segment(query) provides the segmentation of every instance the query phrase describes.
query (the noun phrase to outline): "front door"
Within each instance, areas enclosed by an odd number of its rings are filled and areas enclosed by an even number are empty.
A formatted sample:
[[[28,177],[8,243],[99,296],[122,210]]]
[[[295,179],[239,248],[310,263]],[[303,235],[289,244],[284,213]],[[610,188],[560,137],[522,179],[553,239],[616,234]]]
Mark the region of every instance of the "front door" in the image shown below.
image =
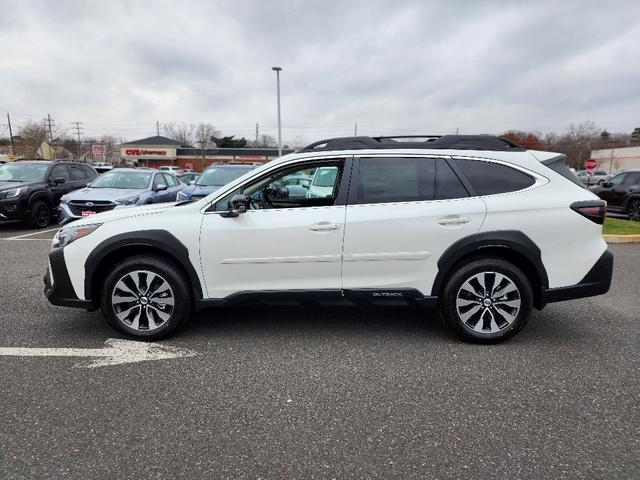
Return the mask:
[[[345,213],[344,197],[348,181],[345,174],[345,161],[340,159],[301,163],[268,173],[225,195],[210,207],[203,217],[200,240],[201,260],[208,298],[223,298],[238,292],[257,292],[311,290],[327,290],[339,292],[341,285],[341,266]],[[289,188],[286,178],[299,174],[311,179],[318,168],[333,168],[335,173],[323,196],[311,196],[306,188]],[[243,194],[249,201],[248,210],[234,217],[224,216],[230,197]]]
[[[344,243],[343,286],[345,290],[376,290],[415,289],[424,295],[430,295],[434,278],[438,271],[437,262],[445,250],[459,239],[478,232],[486,213],[485,203],[479,197],[471,197],[453,170],[444,159],[421,157],[374,157],[358,159],[354,165],[346,217],[346,226]],[[386,293],[370,292],[372,296]]]

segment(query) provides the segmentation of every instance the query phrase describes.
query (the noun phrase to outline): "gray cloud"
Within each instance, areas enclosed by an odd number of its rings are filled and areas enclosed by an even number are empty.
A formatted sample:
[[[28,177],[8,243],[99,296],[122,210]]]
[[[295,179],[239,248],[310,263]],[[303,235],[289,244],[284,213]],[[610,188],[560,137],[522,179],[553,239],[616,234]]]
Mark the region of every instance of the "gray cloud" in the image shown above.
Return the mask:
[[[382,1],[349,2],[271,1],[146,1],[28,1],[0,0],[3,22],[0,31],[0,109],[13,113],[16,123],[53,114],[60,132],[70,127],[70,121],[83,120],[87,134],[111,133],[130,139],[153,134],[155,122],[212,122],[228,134],[252,135],[257,121],[263,133],[275,134],[275,78],[270,66],[282,65],[283,123],[285,140],[303,135],[309,142],[326,136],[351,134],[356,121],[362,134],[375,134],[470,132],[501,132],[509,128],[558,132],[570,123],[589,119],[612,131],[629,131],[640,124],[640,5],[635,1],[590,2],[577,0],[560,2]]]

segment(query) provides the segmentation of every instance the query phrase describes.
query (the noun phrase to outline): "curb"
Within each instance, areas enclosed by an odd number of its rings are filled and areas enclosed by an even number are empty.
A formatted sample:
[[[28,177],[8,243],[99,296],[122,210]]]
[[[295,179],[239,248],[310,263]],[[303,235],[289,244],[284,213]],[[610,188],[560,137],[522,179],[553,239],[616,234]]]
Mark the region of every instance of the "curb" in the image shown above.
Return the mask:
[[[608,243],[613,243],[617,244],[626,243],[640,243],[640,237],[639,233],[634,235],[603,235],[604,240]]]

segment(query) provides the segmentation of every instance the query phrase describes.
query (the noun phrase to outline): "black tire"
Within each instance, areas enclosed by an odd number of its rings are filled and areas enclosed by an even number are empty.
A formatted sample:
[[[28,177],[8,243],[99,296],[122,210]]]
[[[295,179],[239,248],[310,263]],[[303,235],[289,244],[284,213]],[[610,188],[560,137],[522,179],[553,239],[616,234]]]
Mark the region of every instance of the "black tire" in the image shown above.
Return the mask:
[[[27,222],[30,227],[39,229],[47,227],[51,223],[52,215],[51,210],[49,206],[45,201],[41,200],[35,200],[31,206],[30,212],[28,217]]]
[[[101,307],[105,320],[109,325],[131,337],[142,340],[157,340],[166,337],[187,322],[191,315],[193,301],[189,280],[182,271],[174,262],[162,257],[149,255],[129,258],[117,264],[105,280],[102,292]],[[137,293],[135,297],[119,287],[123,284],[131,290],[135,289],[135,281],[132,285],[133,278],[143,279],[143,289],[149,292],[162,280],[169,286],[174,305],[168,304],[169,298]],[[164,291],[164,283],[157,287],[155,295],[161,295]],[[123,316],[132,307],[132,313],[123,319],[117,315]],[[153,279],[150,285],[145,285],[149,278]],[[132,299],[118,303],[117,299]],[[142,278],[137,272],[146,272]],[[135,318],[138,311],[137,328]],[[117,298],[114,306],[114,297],[117,293]],[[148,275],[153,273],[155,277]]]
[[[627,211],[629,220],[633,221],[637,221],[640,222],[640,199],[633,199],[629,204]]]
[[[520,269],[511,263],[496,257],[476,257],[457,265],[446,281],[439,305],[440,313],[444,322],[458,336],[466,341],[485,344],[497,343],[509,339],[522,329],[526,323],[532,308],[533,296],[530,282]],[[478,274],[490,291],[488,299],[487,295],[481,296],[482,287],[477,276]],[[473,295],[467,289],[470,285],[473,289]],[[504,290],[509,292],[502,295],[496,295]],[[517,289],[512,291],[509,282]],[[514,307],[519,301],[519,308]],[[473,328],[482,330],[476,332]],[[500,283],[495,285],[498,278]],[[484,304],[488,300],[490,305]]]

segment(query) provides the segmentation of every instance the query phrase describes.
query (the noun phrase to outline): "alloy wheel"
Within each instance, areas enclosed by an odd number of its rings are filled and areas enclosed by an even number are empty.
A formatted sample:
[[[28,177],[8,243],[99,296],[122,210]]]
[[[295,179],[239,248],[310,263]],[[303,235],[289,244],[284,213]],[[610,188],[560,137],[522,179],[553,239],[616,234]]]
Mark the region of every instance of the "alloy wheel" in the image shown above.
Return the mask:
[[[466,280],[458,291],[456,299],[456,311],[463,324],[472,331],[479,333],[497,333],[509,327],[517,318],[521,305],[521,297],[520,292],[513,280],[501,273],[488,271],[475,274]]]
[[[142,331],[152,331],[161,327],[170,319],[175,307],[175,298],[172,288],[164,278],[156,273],[144,270],[137,270],[126,274],[120,278],[113,289],[111,300],[113,310],[117,318],[125,325],[135,330]]]
[[[630,220],[635,221],[640,221],[640,200],[634,200],[629,207],[628,215]]]
[[[43,204],[37,207],[36,214],[36,219],[37,225],[42,227],[47,226],[50,222],[50,215],[49,208]]]

